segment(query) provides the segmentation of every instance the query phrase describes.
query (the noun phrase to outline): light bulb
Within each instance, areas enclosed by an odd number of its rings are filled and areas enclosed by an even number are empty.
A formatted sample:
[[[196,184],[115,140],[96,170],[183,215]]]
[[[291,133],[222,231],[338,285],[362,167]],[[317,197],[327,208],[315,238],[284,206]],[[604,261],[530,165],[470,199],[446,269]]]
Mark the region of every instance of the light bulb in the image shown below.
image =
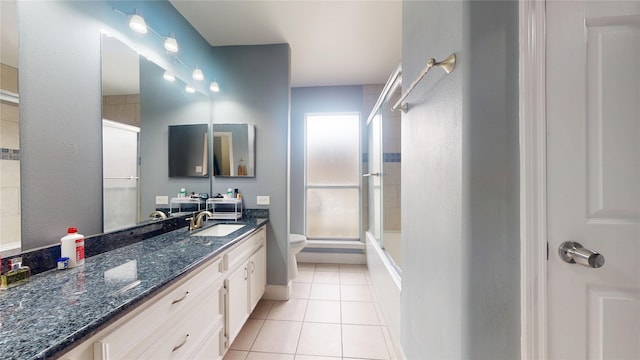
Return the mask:
[[[187,84],[185,87],[185,91],[190,94],[195,93],[195,89],[191,86]]]
[[[193,72],[192,75],[193,79],[200,81],[204,79],[204,75],[202,71],[197,67],[196,67]]]
[[[170,33],[170,36],[166,38],[164,44],[164,48],[168,51],[173,53],[177,53],[179,51],[179,47],[176,39],[174,35]]]
[[[136,13],[136,14],[132,15],[130,19],[129,26],[131,29],[139,33],[143,34],[147,33],[147,26],[143,17]]]
[[[175,77],[171,72],[167,71],[165,71],[163,75],[163,78],[166,80],[171,82],[175,81]]]
[[[219,84],[218,85],[217,81],[214,81],[210,83],[210,88],[209,86],[210,91],[211,91],[216,93],[220,91]]]

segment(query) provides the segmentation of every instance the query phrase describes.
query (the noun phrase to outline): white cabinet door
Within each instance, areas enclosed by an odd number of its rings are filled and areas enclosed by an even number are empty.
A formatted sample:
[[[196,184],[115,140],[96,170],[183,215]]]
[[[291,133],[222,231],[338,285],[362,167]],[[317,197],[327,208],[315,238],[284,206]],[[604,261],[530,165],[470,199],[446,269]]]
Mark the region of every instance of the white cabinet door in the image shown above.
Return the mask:
[[[225,339],[224,334],[224,329],[221,323],[212,333],[210,337],[206,341],[203,345],[201,349],[193,356],[193,359],[204,360],[202,359],[211,360],[218,360],[222,359],[224,352],[224,343]]]
[[[264,293],[266,286],[266,246],[261,246],[249,260],[250,280],[250,313],[254,309]]]
[[[227,292],[226,309],[226,326],[228,338],[228,344],[231,344],[249,316],[249,305],[248,301],[249,297],[249,263],[245,262],[230,274],[226,281]]]

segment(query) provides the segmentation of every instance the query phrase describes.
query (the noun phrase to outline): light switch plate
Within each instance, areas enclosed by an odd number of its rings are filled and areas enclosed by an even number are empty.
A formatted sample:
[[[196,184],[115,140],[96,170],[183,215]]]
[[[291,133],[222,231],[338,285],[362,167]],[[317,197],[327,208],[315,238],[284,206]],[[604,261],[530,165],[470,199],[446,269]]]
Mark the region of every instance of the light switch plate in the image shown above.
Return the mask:
[[[257,196],[257,205],[270,205],[270,196]]]
[[[168,196],[156,196],[156,201],[155,199],[156,205],[168,205]]]

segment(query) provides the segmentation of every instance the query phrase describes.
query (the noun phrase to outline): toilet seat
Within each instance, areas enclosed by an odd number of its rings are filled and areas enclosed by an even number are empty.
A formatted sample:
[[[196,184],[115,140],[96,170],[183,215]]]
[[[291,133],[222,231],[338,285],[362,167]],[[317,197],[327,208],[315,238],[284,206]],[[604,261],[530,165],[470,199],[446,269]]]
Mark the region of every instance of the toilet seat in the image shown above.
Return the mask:
[[[289,240],[291,244],[298,244],[303,242],[307,240],[306,236],[299,234],[290,234],[289,236]]]

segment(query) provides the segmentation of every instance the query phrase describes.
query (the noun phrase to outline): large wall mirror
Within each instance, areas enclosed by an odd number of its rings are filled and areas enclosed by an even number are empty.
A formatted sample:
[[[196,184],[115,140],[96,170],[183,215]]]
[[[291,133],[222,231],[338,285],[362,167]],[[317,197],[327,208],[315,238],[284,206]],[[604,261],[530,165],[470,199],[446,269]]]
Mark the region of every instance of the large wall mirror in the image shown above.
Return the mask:
[[[0,94],[0,208],[0,252],[16,252],[20,250],[21,244],[20,174],[19,106],[18,71],[18,37],[17,6],[16,1],[4,1],[0,2]]]
[[[102,76],[102,122],[103,166],[103,228],[105,232],[119,229],[137,224],[141,219],[139,200],[139,168],[140,96],[140,70],[138,54],[116,38],[103,35],[101,44]]]
[[[102,34],[103,146],[103,223],[105,232],[124,228],[149,220],[149,214],[157,208],[166,208],[168,204],[158,202],[158,198],[171,198],[176,196],[180,188],[185,188],[190,192],[211,193],[209,162],[210,141],[208,135],[211,110],[210,98],[198,92],[187,93],[182,80],[167,81],[163,76],[165,70],[140,55],[117,38]],[[166,160],[171,153],[182,155],[172,162]],[[183,129],[193,130],[186,135],[195,136],[194,140],[184,137]],[[171,149],[171,144],[180,149]]]
[[[251,124],[213,124],[213,172],[214,176],[236,177],[255,177],[255,127]]]
[[[92,138],[97,147],[103,141],[103,218],[95,220],[102,222],[104,231],[122,229],[150,219],[149,214],[158,206],[157,197],[174,197],[182,187],[194,192],[211,192],[211,176],[173,181],[167,174],[168,126],[183,124],[211,124],[211,98],[209,93],[197,88],[195,93],[185,93],[185,82],[178,79],[171,84],[161,77],[165,70],[122,43],[148,49],[144,42],[128,38],[117,30],[112,31],[126,41],[99,34],[100,23],[105,23],[107,28],[119,28],[121,19],[112,21],[115,25],[111,26],[110,5],[101,4],[86,21],[96,31],[82,40],[87,42],[100,41],[100,64],[95,63],[95,47],[89,46],[86,51],[88,66],[82,69],[101,69],[102,75],[102,94],[95,97],[102,96],[103,109],[92,108],[83,113],[96,113],[95,118],[81,118],[82,121],[102,122],[103,138]],[[27,194],[22,190],[26,177],[21,179],[21,155],[26,153],[24,136],[33,141],[34,132],[20,131],[19,112],[18,65],[18,31],[30,27],[32,23],[17,20],[28,18],[25,14],[34,11],[33,19],[40,16],[36,6],[11,0],[1,0],[0,5],[0,35],[2,39],[0,52],[2,95],[0,101],[1,110],[0,129],[0,207],[0,255],[5,256],[58,243],[59,236],[40,236],[41,219],[21,217],[21,207],[25,206],[24,198],[29,197],[31,201],[36,197],[33,192]],[[38,221],[36,237],[24,234]],[[109,171],[110,166],[126,164],[124,171]],[[46,92],[60,91],[55,82],[51,82]],[[51,8],[57,11],[65,11],[67,6],[56,3]],[[93,201],[82,205],[94,209],[101,204]],[[95,72],[96,78],[86,79],[91,84],[101,75]],[[102,229],[83,233],[89,237]],[[59,31],[63,33],[74,27],[70,26]],[[104,16],[100,12],[102,8],[109,10]],[[123,150],[124,155],[109,149]],[[211,173],[211,158],[209,158],[209,173]],[[44,201],[45,206],[57,206]],[[161,55],[150,50],[156,58]],[[111,218],[105,218],[106,214],[113,214]]]

